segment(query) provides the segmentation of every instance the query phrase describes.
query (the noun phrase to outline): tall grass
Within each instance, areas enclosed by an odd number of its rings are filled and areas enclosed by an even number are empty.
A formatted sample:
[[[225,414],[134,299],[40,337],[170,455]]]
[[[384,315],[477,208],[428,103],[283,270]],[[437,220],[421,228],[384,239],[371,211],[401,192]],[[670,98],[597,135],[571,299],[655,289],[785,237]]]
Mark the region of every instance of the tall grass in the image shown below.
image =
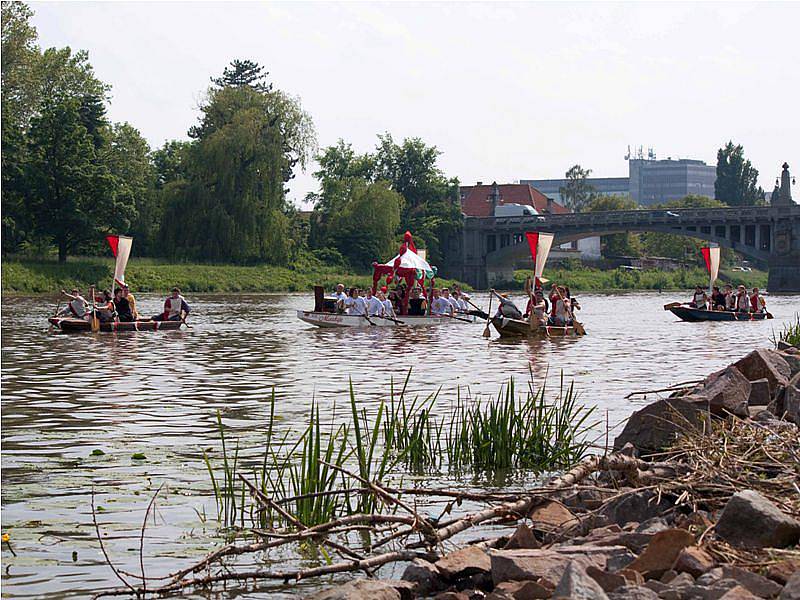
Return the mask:
[[[772,341],[777,349],[779,342],[783,342],[800,348],[800,313],[795,313],[794,320],[784,324],[781,331],[776,334],[773,330]]]

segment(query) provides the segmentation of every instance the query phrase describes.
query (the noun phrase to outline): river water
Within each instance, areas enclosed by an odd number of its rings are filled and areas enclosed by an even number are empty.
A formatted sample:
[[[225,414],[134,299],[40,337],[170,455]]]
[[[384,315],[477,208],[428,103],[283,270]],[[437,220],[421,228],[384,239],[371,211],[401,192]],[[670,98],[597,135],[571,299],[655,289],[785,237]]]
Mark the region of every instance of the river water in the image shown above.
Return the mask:
[[[279,429],[301,431],[312,399],[317,399],[325,414],[345,407],[350,379],[360,403],[369,408],[388,393],[391,380],[401,381],[411,368],[410,393],[453,397],[458,391],[494,395],[509,377],[557,386],[560,375],[575,383],[584,403],[598,407],[598,415],[613,428],[650,397],[624,398],[631,391],[661,388],[702,377],[736,359],[754,347],[770,345],[770,335],[800,309],[800,298],[789,296],[769,297],[768,305],[776,320],[744,323],[681,323],[661,307],[675,298],[667,294],[635,293],[614,295],[583,295],[581,317],[589,334],[581,339],[500,341],[493,330],[490,341],[482,337],[483,324],[351,330],[320,330],[296,320],[294,311],[313,303],[306,295],[192,296],[191,330],[133,334],[65,335],[47,331],[46,318],[56,301],[6,296],[2,301],[2,533],[8,533],[15,557],[4,542],[2,552],[2,597],[80,597],[119,584],[100,553],[92,520],[91,495],[94,488],[98,522],[109,553],[120,568],[139,573],[139,533],[149,498],[162,483],[155,519],[149,520],[143,555],[148,574],[162,574],[184,566],[220,542],[202,450],[219,450],[216,414],[220,413],[231,440],[238,439],[244,452],[263,443],[269,396],[274,388]],[[144,296],[137,300],[144,313],[160,311],[160,299]],[[447,481],[448,487],[470,487],[471,482]],[[478,293],[474,300],[485,307],[489,300]],[[145,461],[132,459],[134,452],[146,455]]]

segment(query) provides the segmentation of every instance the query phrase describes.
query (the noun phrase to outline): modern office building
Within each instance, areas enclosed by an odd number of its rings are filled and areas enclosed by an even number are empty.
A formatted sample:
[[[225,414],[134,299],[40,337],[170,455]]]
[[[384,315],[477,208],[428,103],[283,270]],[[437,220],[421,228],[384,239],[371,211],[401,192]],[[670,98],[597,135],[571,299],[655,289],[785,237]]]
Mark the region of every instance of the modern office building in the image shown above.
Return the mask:
[[[645,159],[640,151],[637,157],[628,156],[629,177],[588,178],[587,182],[601,195],[628,195],[640,205],[647,206],[682,198],[688,195],[698,195],[713,198],[715,193],[716,168],[699,160],[685,159],[676,159],[657,160],[652,150]],[[522,179],[520,183],[529,184],[557,202],[564,203],[559,190],[566,185],[566,179]]]

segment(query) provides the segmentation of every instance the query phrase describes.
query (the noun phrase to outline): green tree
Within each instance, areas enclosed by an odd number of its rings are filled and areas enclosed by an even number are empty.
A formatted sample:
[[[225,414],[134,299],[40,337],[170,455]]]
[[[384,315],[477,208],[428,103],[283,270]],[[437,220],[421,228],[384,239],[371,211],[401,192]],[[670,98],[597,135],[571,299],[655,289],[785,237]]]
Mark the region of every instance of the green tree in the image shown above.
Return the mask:
[[[750,206],[763,203],[764,199],[764,191],[758,184],[758,171],[751,164],[749,160],[745,159],[742,145],[734,145],[731,140],[723,148],[718,149],[717,160],[715,190],[715,198],[731,206]]]
[[[252,61],[235,59],[231,62],[229,67],[225,67],[221,77],[213,78],[210,79],[218,88],[248,86],[260,92],[268,92],[272,90],[272,84],[268,83],[266,79],[269,73],[263,70],[265,68]]]
[[[583,169],[580,165],[576,164],[565,173],[566,180],[566,185],[559,188],[559,192],[564,203],[568,208],[574,212],[580,212],[586,210],[589,205],[595,197],[597,191],[587,180],[591,173],[591,169]]]
[[[156,187],[159,189],[172,182],[186,179],[188,171],[188,156],[193,142],[174,140],[166,141],[162,147],[157,149],[152,152],[151,157],[156,176]]]
[[[603,256],[639,256],[642,250],[638,234],[628,232],[600,237]],[[628,195],[597,195],[586,207],[587,212],[604,211],[635,210],[639,207]]]

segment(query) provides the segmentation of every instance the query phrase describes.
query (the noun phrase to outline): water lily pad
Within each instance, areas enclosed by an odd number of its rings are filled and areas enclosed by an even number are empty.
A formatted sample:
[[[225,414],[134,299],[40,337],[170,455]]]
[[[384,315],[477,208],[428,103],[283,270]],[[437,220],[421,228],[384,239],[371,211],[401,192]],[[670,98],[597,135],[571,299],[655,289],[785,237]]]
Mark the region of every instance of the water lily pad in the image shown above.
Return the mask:
[[[91,453],[92,456],[101,456],[105,455],[105,452],[103,450],[99,449],[94,449]]]
[[[134,460],[145,460],[146,458],[145,454],[141,453],[134,453],[131,458]]]

